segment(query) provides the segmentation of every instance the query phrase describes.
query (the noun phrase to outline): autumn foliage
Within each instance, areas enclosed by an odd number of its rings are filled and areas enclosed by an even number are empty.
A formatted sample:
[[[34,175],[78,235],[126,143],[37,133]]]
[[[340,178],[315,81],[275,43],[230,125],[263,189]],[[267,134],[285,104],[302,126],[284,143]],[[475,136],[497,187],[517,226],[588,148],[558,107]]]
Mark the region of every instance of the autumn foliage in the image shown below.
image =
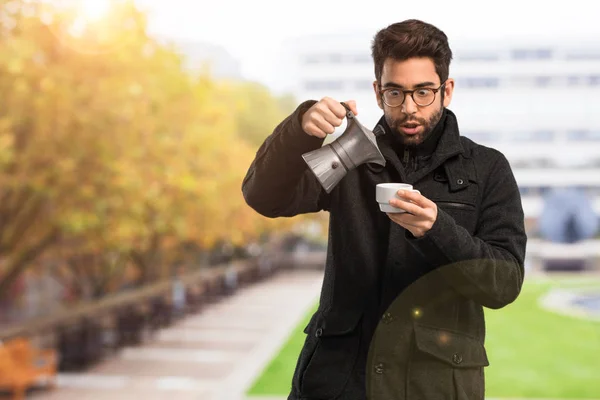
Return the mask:
[[[136,271],[134,275],[149,281],[166,277],[183,244],[207,250],[220,241],[240,245],[259,238],[261,234],[290,228],[298,219],[269,220],[258,215],[243,202],[240,183],[260,143],[289,111],[290,103],[272,96],[265,88],[251,82],[220,82],[203,72],[186,68],[183,57],[172,47],[147,35],[145,16],[128,2],[117,2],[106,19],[85,25],[73,10],[52,8],[45,2],[0,0],[0,219],[0,294],[27,268],[43,260],[60,260],[58,269],[63,275],[86,274],[90,280],[114,271]]]

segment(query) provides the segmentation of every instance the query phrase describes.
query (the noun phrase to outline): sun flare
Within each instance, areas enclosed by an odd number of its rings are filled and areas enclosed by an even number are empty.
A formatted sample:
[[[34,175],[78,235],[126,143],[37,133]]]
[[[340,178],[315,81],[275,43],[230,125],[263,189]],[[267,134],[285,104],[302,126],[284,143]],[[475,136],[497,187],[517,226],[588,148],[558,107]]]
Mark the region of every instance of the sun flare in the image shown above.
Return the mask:
[[[112,0],[78,0],[78,8],[80,12],[82,17],[89,22],[96,22],[106,17],[111,7]]]

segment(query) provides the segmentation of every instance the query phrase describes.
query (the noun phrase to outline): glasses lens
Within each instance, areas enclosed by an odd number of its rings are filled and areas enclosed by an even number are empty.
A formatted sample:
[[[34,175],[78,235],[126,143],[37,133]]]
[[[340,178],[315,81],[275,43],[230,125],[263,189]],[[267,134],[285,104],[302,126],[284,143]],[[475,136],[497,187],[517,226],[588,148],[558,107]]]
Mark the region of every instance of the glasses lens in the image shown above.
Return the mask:
[[[413,94],[413,98],[416,104],[421,106],[425,106],[430,104],[434,101],[435,95],[435,94],[431,89],[423,88],[424,89],[419,89],[414,92]]]
[[[393,90],[389,90],[385,91],[383,95],[385,103],[389,106],[392,107],[398,106],[402,104],[404,100],[404,94],[401,90],[391,89]]]
[[[427,106],[433,103],[435,96],[435,92],[428,88],[422,88],[415,91],[412,95],[414,101],[417,105],[422,106]],[[388,90],[383,93],[383,97],[385,102],[388,106],[393,107],[399,106],[403,103],[405,99],[405,95],[403,91],[395,89],[391,89],[393,90]]]

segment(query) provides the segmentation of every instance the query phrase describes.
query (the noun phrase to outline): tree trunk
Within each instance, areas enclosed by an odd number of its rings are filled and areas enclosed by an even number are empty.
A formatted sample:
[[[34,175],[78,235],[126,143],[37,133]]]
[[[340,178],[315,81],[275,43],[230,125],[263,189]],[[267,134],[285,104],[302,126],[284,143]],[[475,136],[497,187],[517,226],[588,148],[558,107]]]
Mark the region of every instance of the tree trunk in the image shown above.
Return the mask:
[[[0,279],[0,296],[5,294],[13,283],[24,270],[51,245],[56,242],[59,236],[59,232],[58,229],[53,229],[34,245],[25,250],[21,251],[17,256],[8,263],[6,270],[7,272]]]

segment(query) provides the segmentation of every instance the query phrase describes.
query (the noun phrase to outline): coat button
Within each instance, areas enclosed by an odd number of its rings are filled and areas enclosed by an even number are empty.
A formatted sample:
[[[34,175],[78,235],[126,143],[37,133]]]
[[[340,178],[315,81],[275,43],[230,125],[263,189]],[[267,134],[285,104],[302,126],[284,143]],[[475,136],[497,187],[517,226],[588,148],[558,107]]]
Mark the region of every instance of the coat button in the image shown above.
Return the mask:
[[[382,363],[378,363],[380,364],[375,365],[374,369],[376,374],[383,374],[384,370],[384,367]]]
[[[382,321],[383,323],[388,324],[392,322],[393,321],[393,317],[391,313],[387,312],[389,313],[385,313],[382,317]]]
[[[315,333],[315,335],[317,338],[321,337],[323,333],[323,329],[322,328],[318,328]]]
[[[461,179],[458,179],[457,182],[457,184],[461,185],[465,182]]]
[[[462,355],[455,353],[452,357],[452,361],[456,364],[460,364],[463,360]]]

